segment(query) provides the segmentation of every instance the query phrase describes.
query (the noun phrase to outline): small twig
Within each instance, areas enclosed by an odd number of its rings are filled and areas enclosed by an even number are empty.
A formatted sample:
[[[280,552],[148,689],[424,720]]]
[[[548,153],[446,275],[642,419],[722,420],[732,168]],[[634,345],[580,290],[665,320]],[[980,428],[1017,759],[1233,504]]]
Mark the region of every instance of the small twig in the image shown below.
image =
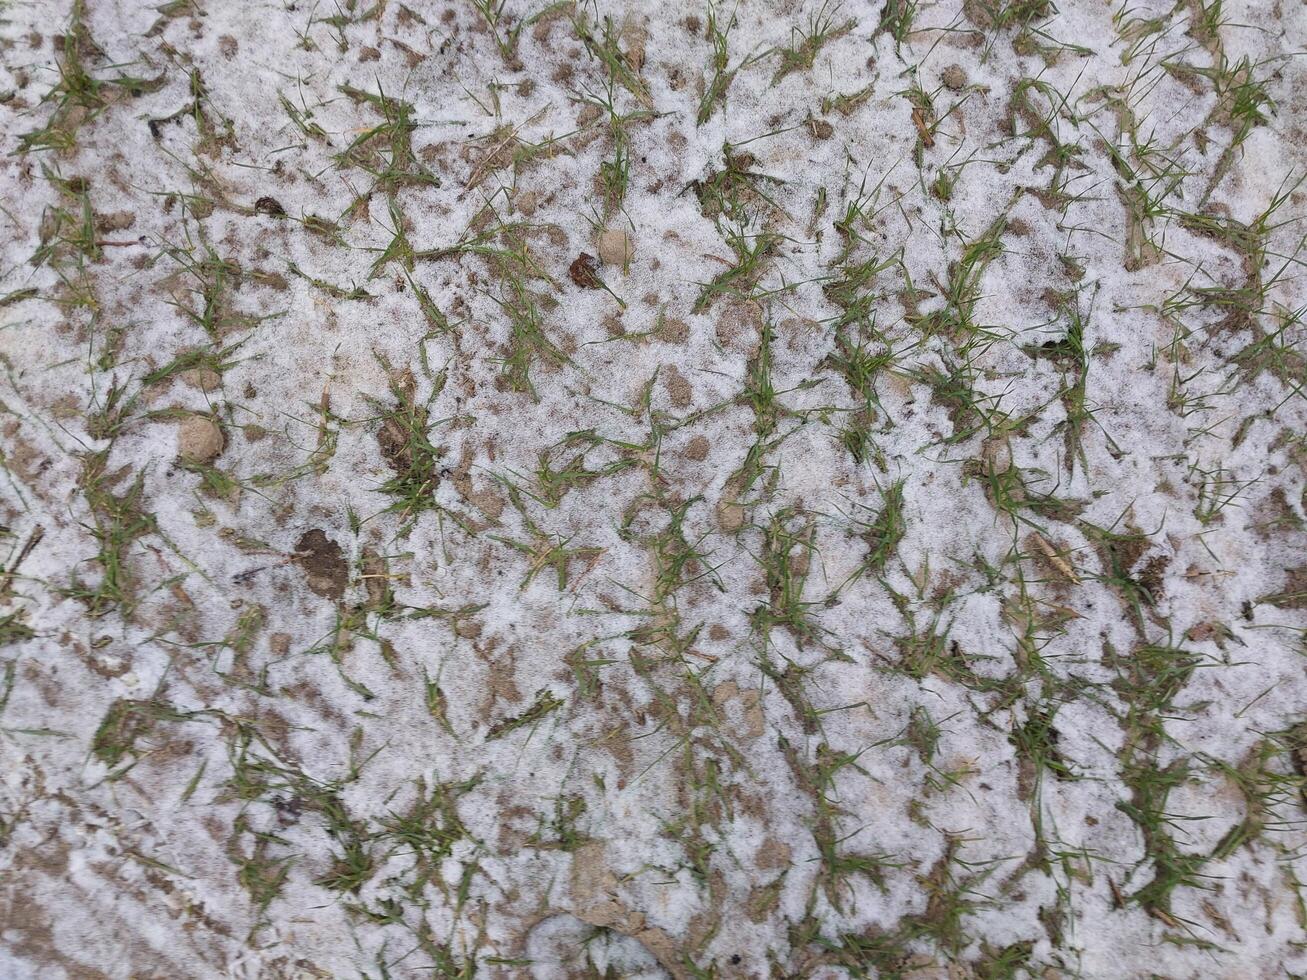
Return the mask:
[[[37,525],[30,534],[14,560],[0,579],[0,597],[8,596],[10,590],[13,577],[22,563],[43,538],[45,532],[43,526]]]
[[[1080,580],[1073,568],[1047,540],[1037,532],[1032,532],[1031,537],[1053,566],[1066,578],[1074,584],[1080,584]]]

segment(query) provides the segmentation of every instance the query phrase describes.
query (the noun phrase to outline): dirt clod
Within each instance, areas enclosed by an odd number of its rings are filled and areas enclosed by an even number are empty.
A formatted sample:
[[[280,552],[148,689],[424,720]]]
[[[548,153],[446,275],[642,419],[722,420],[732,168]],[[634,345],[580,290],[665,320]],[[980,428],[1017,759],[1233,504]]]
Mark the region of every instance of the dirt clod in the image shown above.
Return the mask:
[[[691,384],[680,372],[675,365],[669,365],[663,377],[663,381],[671,404],[675,408],[686,408],[691,404],[693,397],[693,390]]]
[[[671,344],[685,344],[689,338],[690,332],[689,325],[683,320],[678,318],[662,318],[656,329],[656,336],[663,342]]]
[[[729,532],[738,530],[744,525],[746,515],[744,507],[737,502],[730,500],[722,500],[716,507],[717,520],[722,529]]]
[[[283,217],[287,214],[284,208],[275,198],[268,196],[262,196],[255,203],[255,210],[262,214],[275,217]]]
[[[208,464],[218,457],[225,448],[225,435],[220,425],[210,417],[202,415],[192,415],[182,421],[178,428],[178,453],[180,458],[189,463]]]
[[[188,385],[206,393],[216,390],[222,384],[222,378],[219,373],[209,368],[196,368],[182,372],[181,377]]]
[[[967,76],[965,71],[958,65],[954,64],[945,68],[942,73],[941,78],[945,87],[953,91],[959,91],[965,87],[967,83]]]
[[[337,602],[342,598],[349,579],[348,568],[341,547],[326,536],[325,532],[320,529],[312,529],[302,534],[295,545],[294,559],[304,572],[309,590],[320,596]]]

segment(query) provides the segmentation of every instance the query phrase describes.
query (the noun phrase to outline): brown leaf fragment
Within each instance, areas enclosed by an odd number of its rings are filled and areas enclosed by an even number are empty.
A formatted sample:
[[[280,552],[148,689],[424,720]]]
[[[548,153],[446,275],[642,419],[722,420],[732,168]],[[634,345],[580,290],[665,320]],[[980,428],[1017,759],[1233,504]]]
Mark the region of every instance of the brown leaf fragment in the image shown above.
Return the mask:
[[[922,143],[927,148],[933,148],[935,141],[926,120],[926,112],[920,107],[915,107],[912,112],[912,121],[917,130]]]
[[[568,271],[570,279],[578,286],[589,289],[601,289],[602,284],[597,274],[598,264],[596,258],[588,253],[582,252],[571,264]]]

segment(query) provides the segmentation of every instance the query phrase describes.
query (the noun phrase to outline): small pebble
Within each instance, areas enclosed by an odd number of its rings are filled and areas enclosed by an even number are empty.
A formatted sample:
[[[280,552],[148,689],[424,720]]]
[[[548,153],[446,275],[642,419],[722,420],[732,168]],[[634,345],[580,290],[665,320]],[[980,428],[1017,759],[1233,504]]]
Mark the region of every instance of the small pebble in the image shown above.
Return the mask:
[[[598,250],[600,258],[605,264],[615,266],[626,266],[634,256],[634,247],[631,238],[624,230],[615,229],[602,231],[598,240]]]

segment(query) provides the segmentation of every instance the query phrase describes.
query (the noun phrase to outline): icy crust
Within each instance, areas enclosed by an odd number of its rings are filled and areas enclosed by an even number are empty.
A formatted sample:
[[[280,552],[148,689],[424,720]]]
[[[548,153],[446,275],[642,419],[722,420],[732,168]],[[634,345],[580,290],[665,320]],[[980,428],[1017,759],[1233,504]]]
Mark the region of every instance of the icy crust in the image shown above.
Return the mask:
[[[927,5],[462,4],[59,1],[0,9],[3,158],[0,441],[0,976],[1247,977],[1302,973],[1305,546],[1301,265],[1306,21],[1290,4],[975,0]]]

